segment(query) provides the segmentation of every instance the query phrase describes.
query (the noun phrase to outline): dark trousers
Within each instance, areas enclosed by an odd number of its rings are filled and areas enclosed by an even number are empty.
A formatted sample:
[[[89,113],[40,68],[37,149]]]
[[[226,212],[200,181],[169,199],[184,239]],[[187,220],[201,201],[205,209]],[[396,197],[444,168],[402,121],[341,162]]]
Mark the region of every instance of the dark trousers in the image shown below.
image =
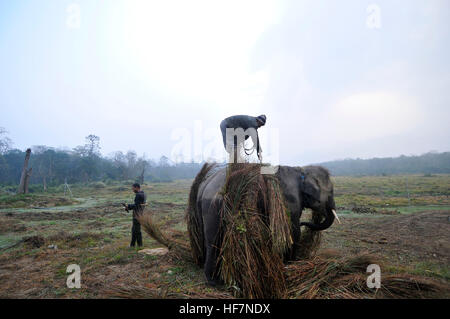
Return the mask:
[[[137,219],[135,218],[133,218],[132,231],[132,237],[130,245],[132,247],[134,247],[137,241],[138,246],[141,247],[142,245],[142,241],[141,226]]]

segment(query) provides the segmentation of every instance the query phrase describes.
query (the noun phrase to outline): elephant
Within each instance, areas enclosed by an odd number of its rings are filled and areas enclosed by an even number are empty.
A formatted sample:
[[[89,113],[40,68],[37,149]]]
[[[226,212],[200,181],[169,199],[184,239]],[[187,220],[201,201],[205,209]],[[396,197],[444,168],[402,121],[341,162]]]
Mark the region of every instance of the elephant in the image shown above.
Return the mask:
[[[287,260],[295,259],[300,246],[300,226],[305,226],[315,231],[325,230],[333,224],[336,215],[332,181],[328,170],[320,166],[293,167],[287,166],[279,166],[276,175],[279,182],[280,188],[285,200],[286,208],[290,211],[293,244]],[[220,193],[226,181],[226,168],[221,168],[205,178],[198,186],[196,201],[196,213],[203,232],[203,268],[208,285],[214,286],[220,283],[219,275],[216,270],[220,244],[220,238],[218,238],[220,223],[220,210],[222,203],[222,197]],[[323,216],[323,220],[317,224],[309,222],[300,222],[300,218],[304,208],[309,208]]]

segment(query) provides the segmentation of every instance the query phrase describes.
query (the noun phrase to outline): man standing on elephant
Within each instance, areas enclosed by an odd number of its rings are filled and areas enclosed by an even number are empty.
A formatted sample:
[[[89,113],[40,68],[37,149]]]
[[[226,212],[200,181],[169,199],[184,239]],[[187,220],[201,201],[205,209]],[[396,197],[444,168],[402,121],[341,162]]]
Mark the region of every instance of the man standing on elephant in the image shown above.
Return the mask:
[[[136,183],[132,184],[132,189],[135,194],[134,204],[124,204],[126,211],[133,210],[132,238],[131,240],[130,247],[134,247],[137,241],[138,246],[141,247],[142,245],[142,241],[141,226],[137,218],[142,212],[146,201],[146,197],[144,193],[140,188],[140,184]]]
[[[236,115],[227,118],[222,121],[220,125],[221,131],[222,133],[224,146],[226,150],[230,155],[230,162],[234,162],[235,153],[237,162],[242,162],[239,160],[240,146],[242,145],[247,156],[253,154],[246,152],[250,150],[245,149],[244,143],[251,135],[253,143],[253,149],[257,149],[257,155],[260,161],[262,161],[262,150],[260,146],[258,133],[257,130],[260,127],[265,125],[267,116],[263,115],[256,117],[245,115]]]

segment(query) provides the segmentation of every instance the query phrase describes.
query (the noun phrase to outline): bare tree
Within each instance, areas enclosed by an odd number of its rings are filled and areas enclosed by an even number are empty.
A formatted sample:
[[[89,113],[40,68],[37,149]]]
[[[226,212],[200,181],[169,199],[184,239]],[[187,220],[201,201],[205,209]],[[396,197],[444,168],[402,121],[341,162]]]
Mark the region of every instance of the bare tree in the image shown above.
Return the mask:
[[[29,169],[28,169],[25,176],[24,187],[24,192],[26,195],[29,191],[28,187],[29,185],[29,181],[31,176],[32,170],[32,168],[31,168]]]
[[[47,178],[50,178],[52,171],[52,163],[53,159],[50,152],[51,148],[43,145],[37,145],[32,147],[32,152],[34,155],[34,159],[35,167],[37,167],[37,175],[42,179],[43,187],[44,191],[47,191]]]
[[[126,153],[125,157],[126,156],[128,171],[128,177],[130,177],[134,178],[137,174],[136,175],[137,163],[137,153],[134,151],[130,150]]]
[[[159,166],[162,167],[168,167],[170,163],[169,164],[169,159],[168,157],[163,155],[163,157],[162,155],[159,161]]]
[[[114,165],[118,170],[122,179],[125,180],[128,178],[128,171],[127,167],[126,158],[124,154],[120,151],[118,151],[114,153],[113,152],[112,157]]]
[[[78,155],[82,157],[89,157],[100,156],[100,151],[101,147],[99,145],[100,139],[101,138],[95,135],[91,134],[86,137],[85,136],[86,143],[83,145],[78,146],[73,149],[74,152]]]
[[[137,162],[136,166],[140,168],[139,182],[142,186],[144,183],[144,178],[146,169],[148,165],[147,159],[146,161],[145,158],[139,158],[138,162]]]
[[[30,175],[31,177],[32,168],[28,169],[28,164],[30,157],[31,153],[31,149],[30,148],[26,150],[26,152],[23,169],[22,172],[19,187],[17,193],[19,194],[23,194],[28,193],[28,186]]]
[[[85,145],[89,156],[98,155],[100,154],[100,147],[99,145],[100,139],[101,138],[95,135],[91,134],[86,137],[87,144]]]
[[[0,127],[0,155],[3,154],[5,154],[11,148],[12,144],[12,143],[11,139],[7,136],[8,132],[2,127]]]

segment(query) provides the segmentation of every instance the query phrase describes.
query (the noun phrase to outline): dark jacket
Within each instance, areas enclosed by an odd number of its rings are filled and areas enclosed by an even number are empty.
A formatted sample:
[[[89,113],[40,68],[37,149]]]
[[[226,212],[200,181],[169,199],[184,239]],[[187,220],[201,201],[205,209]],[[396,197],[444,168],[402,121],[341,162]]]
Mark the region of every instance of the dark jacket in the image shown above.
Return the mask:
[[[140,191],[136,193],[134,201],[134,204],[128,204],[128,210],[133,210],[133,216],[134,218],[141,213],[144,207],[142,204],[145,204],[146,200],[146,197],[143,191]]]
[[[246,115],[237,115],[226,118],[222,121],[220,125],[221,131],[222,131],[224,147],[226,148],[226,128],[241,128],[245,131],[249,128],[254,128],[256,131],[256,141],[253,141],[254,144],[256,144],[257,151],[259,154],[260,149],[259,136],[257,131],[258,127],[257,117],[254,117]],[[245,138],[246,141],[249,137],[247,134]],[[236,144],[236,137],[235,142]]]

